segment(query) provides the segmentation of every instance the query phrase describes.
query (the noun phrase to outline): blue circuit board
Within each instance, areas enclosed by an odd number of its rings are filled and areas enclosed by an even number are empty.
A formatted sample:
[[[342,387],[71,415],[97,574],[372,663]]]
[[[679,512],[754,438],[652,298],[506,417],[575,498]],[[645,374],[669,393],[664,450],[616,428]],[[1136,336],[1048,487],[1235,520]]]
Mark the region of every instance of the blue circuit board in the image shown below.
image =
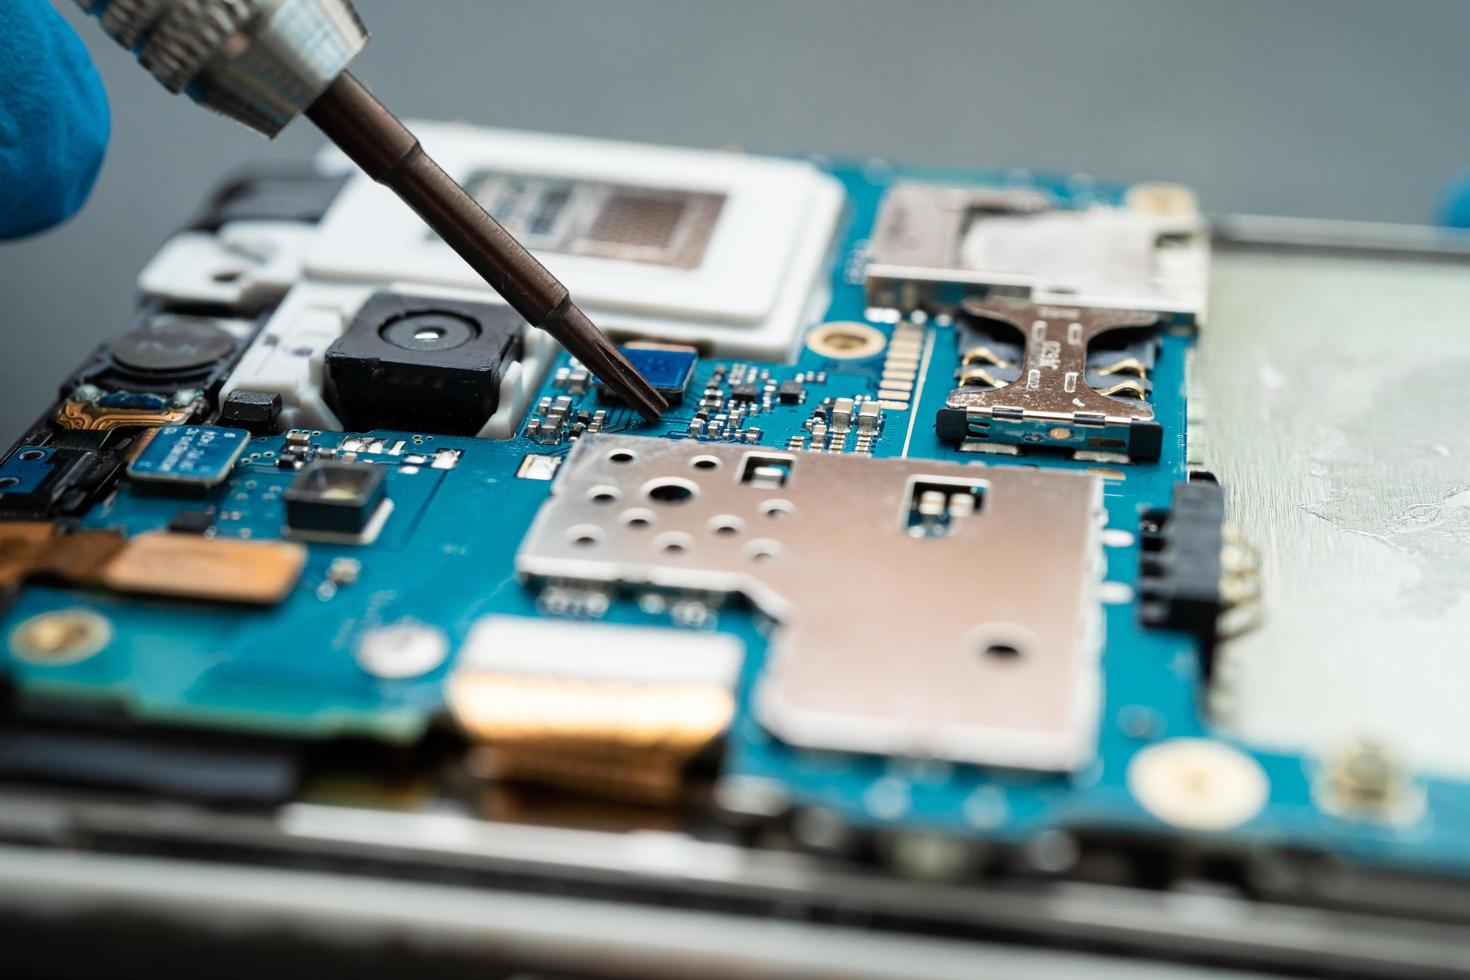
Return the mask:
[[[315,738],[351,734],[404,743],[420,737],[445,707],[444,685],[454,659],[423,676],[392,681],[369,676],[353,660],[353,644],[363,630],[408,618],[434,623],[456,648],[478,618],[492,613],[529,617],[552,616],[514,573],[520,538],[548,494],[549,481],[521,476],[527,457],[564,457],[570,443],[540,440],[524,432],[504,442],[407,432],[311,433],[314,446],[338,450],[353,439],[360,458],[383,465],[394,510],[371,545],[311,542],[303,579],[285,602],[269,608],[227,608],[40,585],[25,587],[3,617],[5,631],[44,612],[81,606],[103,612],[114,626],[112,640],[99,654],[76,664],[43,666],[15,657],[0,662],[26,690],[119,702],[146,720]],[[766,631],[755,613],[727,605],[697,627],[620,597],[603,614],[607,622],[735,634],[747,648],[738,709],[721,772],[773,781],[797,803],[821,805],[856,823],[916,826],[1018,839],[1052,827],[1163,828],[1130,793],[1125,773],[1134,754],[1162,738],[1215,737],[1201,708],[1201,651],[1187,634],[1142,628],[1136,598],[1106,606],[1103,703],[1096,761],[1077,774],[1049,775],[799,750],[770,737],[756,720],[749,700],[766,655]],[[1194,338],[1182,331],[1163,335],[1151,400],[1166,438],[1158,461],[1105,466],[1052,455],[975,457],[937,439],[933,419],[953,384],[959,358],[951,326],[927,323],[913,401],[907,410],[890,410],[871,454],[973,463],[1092,470],[1102,477],[1109,527],[1137,529],[1143,511],[1168,507],[1173,486],[1187,477],[1185,364]],[[1317,761],[1237,746],[1262,766],[1270,782],[1269,802],[1252,820],[1224,833],[1234,839],[1321,848],[1390,864],[1470,868],[1470,785],[1429,780],[1423,817],[1403,826],[1333,817],[1313,801]],[[803,401],[776,404],[746,422],[763,446],[782,447],[803,434],[814,402],[877,391],[884,357],[833,360],[804,348],[794,364],[700,359],[689,391],[697,392],[716,374],[803,381]],[[277,466],[285,437],[254,437],[223,480],[189,505],[214,507],[217,535],[268,541],[284,536],[283,492],[295,473]],[[866,321],[858,256],[893,171],[839,166],[832,171],[847,187],[850,206],[844,242],[836,255],[828,321]],[[181,501],[125,485],[86,516],[84,525],[136,534],[166,527]],[[607,409],[604,431],[657,439],[692,439],[693,396],[651,425],[588,388],[573,397],[578,406]],[[1122,189],[1031,178],[1063,203],[1118,199]],[[1139,544],[1108,548],[1107,580],[1133,586],[1139,571]],[[358,558],[362,572],[351,584],[333,584],[328,570],[338,558]],[[407,462],[438,450],[459,451],[450,469]],[[566,395],[550,378],[570,363],[564,354],[548,375],[542,395]],[[925,177],[1010,180],[1006,175],[920,174]],[[168,437],[139,462],[146,467],[173,442]],[[12,476],[28,482],[32,470],[19,467]],[[896,326],[867,320],[887,336]]]

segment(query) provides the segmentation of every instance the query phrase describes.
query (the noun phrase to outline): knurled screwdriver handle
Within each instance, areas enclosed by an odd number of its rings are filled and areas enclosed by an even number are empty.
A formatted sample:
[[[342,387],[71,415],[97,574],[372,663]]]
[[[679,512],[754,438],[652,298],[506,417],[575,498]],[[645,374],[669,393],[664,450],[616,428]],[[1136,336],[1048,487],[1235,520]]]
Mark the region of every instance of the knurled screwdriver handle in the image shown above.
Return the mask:
[[[192,100],[272,137],[316,100],[366,45],[369,34],[349,0],[76,0],[82,9],[97,18],[103,30],[132,54],[169,92],[187,94]]]

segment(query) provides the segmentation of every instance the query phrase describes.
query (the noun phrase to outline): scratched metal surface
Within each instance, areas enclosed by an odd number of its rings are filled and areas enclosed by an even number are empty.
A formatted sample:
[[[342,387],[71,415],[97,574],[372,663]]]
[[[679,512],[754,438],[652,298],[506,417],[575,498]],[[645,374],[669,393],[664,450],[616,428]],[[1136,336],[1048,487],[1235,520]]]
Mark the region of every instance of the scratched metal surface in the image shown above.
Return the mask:
[[[1196,384],[1206,403],[1206,460],[1228,489],[1232,516],[1264,553],[1265,621],[1259,630],[1225,646],[1218,718],[1239,736],[1264,747],[1320,753],[1358,735],[1385,739],[1426,771],[1470,777],[1470,403],[1470,262],[1234,251],[1216,255],[1210,320],[1197,359]]]

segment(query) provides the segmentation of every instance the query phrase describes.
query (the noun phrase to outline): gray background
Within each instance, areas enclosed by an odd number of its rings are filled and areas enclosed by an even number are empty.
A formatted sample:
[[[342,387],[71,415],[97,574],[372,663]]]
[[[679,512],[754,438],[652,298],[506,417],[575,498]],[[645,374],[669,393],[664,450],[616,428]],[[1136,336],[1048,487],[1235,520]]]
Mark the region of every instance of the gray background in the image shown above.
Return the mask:
[[[1174,179],[1195,184],[1209,209],[1401,221],[1425,221],[1439,186],[1470,163],[1470,132],[1458,110],[1470,76],[1462,45],[1470,25],[1470,5],[1458,2],[1349,2],[1345,0],[1028,0],[1024,2],[883,2],[872,0],[358,0],[375,37],[357,70],[399,114],[681,144],[884,155],[921,164],[1085,169],[1104,177]],[[294,126],[274,145],[166,93],[65,2],[97,58],[113,102],[114,140],[93,200],[78,219],[42,237],[1,247],[0,441],[9,442],[51,396],[55,384],[96,342],[117,330],[131,308],[136,271],[222,175],[245,160],[308,156],[320,141],[305,123]]]

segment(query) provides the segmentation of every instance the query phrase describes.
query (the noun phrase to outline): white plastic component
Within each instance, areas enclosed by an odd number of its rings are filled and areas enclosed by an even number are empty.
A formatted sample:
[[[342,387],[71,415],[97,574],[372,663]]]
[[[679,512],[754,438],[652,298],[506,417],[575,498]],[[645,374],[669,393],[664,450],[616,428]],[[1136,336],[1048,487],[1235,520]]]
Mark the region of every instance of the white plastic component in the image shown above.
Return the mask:
[[[734,152],[683,149],[431,123],[415,123],[413,127],[430,154],[455,178],[463,181],[483,172],[497,172],[605,182],[653,189],[720,194],[725,198],[708,245],[697,266],[680,268],[589,256],[545,253],[538,255],[600,326],[613,333],[699,343],[719,355],[783,359],[795,354],[803,329],[819,316],[827,301],[827,270],[845,194],[839,182],[807,162],[750,156]],[[312,279],[381,283],[390,279],[465,288],[484,288],[478,276],[389,191],[360,175],[351,180],[326,216],[306,258],[306,272]],[[338,166],[337,153],[329,150],[321,165]]]
[[[321,387],[325,351],[345,330],[351,316],[374,291],[368,286],[334,286],[307,283],[296,287],[286,296],[224,384],[220,395],[221,403],[234,390],[240,389],[280,395],[283,402],[281,425],[290,428],[341,430],[340,422],[325,403]]]
[[[140,288],[146,296],[171,302],[215,303],[243,310],[259,310],[277,301],[301,278],[305,253],[316,233],[314,228],[287,222],[242,222],[224,225],[217,235],[193,230],[175,235],[151,259],[140,275]]]
[[[282,425],[297,428],[341,430],[341,423],[324,401],[322,390],[325,350],[346,331],[357,311],[375,291],[390,288],[419,295],[434,295],[485,302],[495,299],[482,292],[423,288],[409,283],[342,285],[309,281],[290,290],[223,386],[221,398],[238,389],[279,394],[283,401]],[[522,357],[503,373],[497,409],[477,435],[501,440],[512,436],[554,357],[554,342],[542,331],[524,328]]]
[[[483,438],[508,439],[513,435],[556,355],[556,347],[550,336],[539,330],[527,328],[523,330],[523,347],[521,359],[507,369],[502,379],[497,410],[477,435]]]
[[[806,327],[819,318],[829,299],[828,272],[845,195],[840,183],[807,162],[430,123],[413,127],[440,164],[461,181],[486,172],[523,174],[677,192],[718,194],[724,199],[697,264],[687,268],[562,253],[540,256],[599,325],[616,337],[648,337],[695,344],[715,355],[780,360],[794,357]],[[318,226],[253,220],[225,224],[216,235],[185,231],[169,241],[144,270],[140,284],[146,296],[172,302],[217,303],[248,312],[281,303],[224,386],[223,395],[241,388],[282,395],[285,426],[341,429],[322,394],[323,356],[370,294],[385,289],[498,303],[498,297],[393,194],[359,173],[350,180]],[[505,371],[499,409],[478,435],[510,438],[557,352],[541,330],[526,330],[522,361]],[[317,162],[321,171],[335,174],[348,166],[338,151],[329,148]]]
[[[457,669],[499,674],[566,677],[582,680],[651,684],[707,685],[733,691],[744,653],[743,645],[731,635],[490,615],[478,621],[465,641]]]

